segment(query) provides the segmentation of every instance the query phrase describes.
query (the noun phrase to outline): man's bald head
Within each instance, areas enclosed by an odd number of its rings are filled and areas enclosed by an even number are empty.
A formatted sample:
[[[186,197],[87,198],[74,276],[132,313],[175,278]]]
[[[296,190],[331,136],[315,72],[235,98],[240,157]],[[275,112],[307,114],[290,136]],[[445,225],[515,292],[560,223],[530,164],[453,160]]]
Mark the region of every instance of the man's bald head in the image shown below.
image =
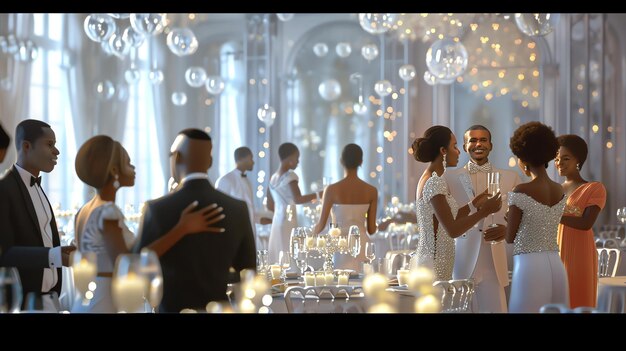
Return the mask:
[[[196,172],[206,173],[212,164],[212,141],[210,136],[205,132],[199,129],[189,128],[179,132],[170,149],[171,170],[174,178],[178,182],[188,174]]]

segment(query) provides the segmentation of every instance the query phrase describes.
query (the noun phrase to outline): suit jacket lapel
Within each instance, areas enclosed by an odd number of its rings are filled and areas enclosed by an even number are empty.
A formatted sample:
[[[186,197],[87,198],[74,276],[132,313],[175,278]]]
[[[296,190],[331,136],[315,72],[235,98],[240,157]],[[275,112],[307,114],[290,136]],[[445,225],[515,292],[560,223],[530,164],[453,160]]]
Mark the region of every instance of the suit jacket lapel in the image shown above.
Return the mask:
[[[58,232],[58,228],[57,228],[53,209],[52,208],[45,192],[41,189],[43,194],[50,209],[52,216],[50,224],[52,232],[52,238],[53,246],[60,246],[60,240]]]
[[[12,175],[13,175],[16,182],[26,208],[29,215],[38,234],[38,236],[43,243],[42,235],[41,230],[35,209],[27,189],[22,180],[17,170],[14,166],[11,170]]]

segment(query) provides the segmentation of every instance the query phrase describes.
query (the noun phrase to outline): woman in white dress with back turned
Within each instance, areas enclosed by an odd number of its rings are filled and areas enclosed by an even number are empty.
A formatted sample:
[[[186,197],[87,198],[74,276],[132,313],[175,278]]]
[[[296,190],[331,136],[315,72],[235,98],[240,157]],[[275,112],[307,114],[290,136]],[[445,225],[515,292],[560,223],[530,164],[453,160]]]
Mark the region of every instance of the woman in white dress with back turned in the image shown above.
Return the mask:
[[[119,254],[128,253],[135,240],[135,236],[124,223],[124,215],[115,203],[117,190],[124,186],[133,186],[135,182],[135,167],[131,164],[129,155],[120,143],[105,135],[98,135],[87,140],[78,150],[75,162],[76,174],[86,185],[96,188],[97,192],[91,200],[81,207],[75,218],[75,230],[78,249],[82,252],[95,252],[97,256],[97,266],[96,289],[88,305],[82,305],[82,298],[77,298],[72,307],[70,312],[107,313],[117,312],[112,300],[111,289],[112,278],[115,261]],[[194,212],[197,204],[192,202],[181,214],[179,222],[172,230],[149,246],[159,257],[169,250],[172,246],[188,234],[203,232],[221,232],[222,228],[215,228],[210,226],[224,217],[217,205],[213,204]]]
[[[501,198],[500,194],[488,199],[486,193],[479,194],[469,203],[460,208],[450,193],[446,181],[442,176],[447,166],[457,166],[460,152],[457,147],[457,139],[450,129],[444,126],[433,126],[425,131],[424,136],[415,140],[412,145],[413,157],[420,162],[429,163],[428,167],[421,176],[416,190],[417,218],[420,235],[415,259],[418,265],[424,265],[434,269],[435,275],[435,280],[451,280],[454,263],[455,249],[454,238],[460,236],[489,214],[497,212],[501,205]]]
[[[267,208],[274,212],[268,246],[268,255],[270,263],[277,263],[279,258],[279,251],[289,252],[289,242],[292,229],[298,226],[297,221],[296,204],[301,204],[315,200],[317,197],[316,193],[302,195],[298,184],[299,179],[297,175],[293,170],[297,168],[300,154],[296,145],[288,142],[280,145],[278,151],[279,157],[281,161],[278,170],[271,176],[267,193]],[[319,194],[320,196],[324,193],[320,190]]]
[[[507,216],[507,242],[514,244],[514,265],[509,305],[509,312],[528,312],[537,313],[543,305],[553,303],[569,305],[568,281],[564,266],[559,256],[559,248],[557,242],[558,227],[566,202],[562,186],[550,179],[546,171],[549,162],[555,158],[559,147],[557,139],[551,128],[538,122],[530,122],[519,127],[510,139],[510,148],[518,158],[518,164],[525,174],[533,179],[529,182],[517,185],[508,195],[509,212]]]
[[[328,230],[330,221],[329,215],[331,211],[334,215],[335,223],[341,231],[341,236],[347,236],[350,226],[355,225],[359,227],[361,248],[359,255],[355,258],[347,254],[336,254],[334,258],[334,267],[340,269],[350,269],[360,272],[362,268],[361,263],[365,261],[365,244],[370,241],[369,236],[376,232],[376,216],[378,195],[375,187],[360,179],[357,174],[363,160],[363,152],[360,146],[353,144],[349,144],[344,147],[341,156],[341,162],[344,168],[345,178],[328,186],[324,194],[321,216],[313,231],[317,233]]]

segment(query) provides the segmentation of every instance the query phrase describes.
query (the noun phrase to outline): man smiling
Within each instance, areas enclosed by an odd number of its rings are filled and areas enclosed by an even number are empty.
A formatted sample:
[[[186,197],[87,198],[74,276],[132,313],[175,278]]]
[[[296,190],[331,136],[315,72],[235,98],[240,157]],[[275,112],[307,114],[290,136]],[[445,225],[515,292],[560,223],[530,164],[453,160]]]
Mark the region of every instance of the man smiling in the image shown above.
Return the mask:
[[[507,312],[507,305],[504,287],[508,285],[508,272],[506,243],[502,240],[505,234],[505,224],[504,215],[507,210],[505,196],[510,191],[520,182],[519,176],[513,171],[494,168],[489,161],[488,157],[493,148],[490,131],[482,125],[474,125],[467,129],[464,135],[463,150],[468,153],[470,160],[464,167],[448,171],[444,173],[449,185],[452,196],[460,203],[467,203],[477,194],[484,192],[487,188],[487,172],[500,172],[500,190],[503,195],[503,205],[500,210],[492,216],[488,216],[463,235],[455,239],[455,260],[453,274],[453,279],[474,279],[476,295],[472,304],[472,312]],[[490,227],[491,222],[498,225]]]

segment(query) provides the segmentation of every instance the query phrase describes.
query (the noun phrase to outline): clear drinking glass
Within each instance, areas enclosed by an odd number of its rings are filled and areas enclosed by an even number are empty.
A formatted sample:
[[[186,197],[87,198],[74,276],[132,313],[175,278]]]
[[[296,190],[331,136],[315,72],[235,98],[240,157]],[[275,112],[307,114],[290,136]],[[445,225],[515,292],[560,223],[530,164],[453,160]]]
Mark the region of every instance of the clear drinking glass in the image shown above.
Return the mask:
[[[119,312],[136,313],[145,312],[144,296],[148,283],[147,279],[141,274],[140,263],[140,255],[136,254],[121,254],[117,257],[113,274],[112,287],[111,291],[114,304]]]
[[[626,222],[626,207],[622,207],[617,209],[617,219],[621,222],[619,223],[625,224]]]
[[[147,288],[145,292],[145,296],[152,309],[152,312],[155,313],[163,297],[163,276],[159,258],[155,252],[147,248],[143,248],[140,253],[140,273],[147,279]]]
[[[78,250],[73,250],[71,257],[71,265],[73,276],[75,289],[81,298],[83,306],[89,305],[91,296],[93,298],[93,292],[91,292],[93,286],[91,283],[95,281],[97,274],[97,256],[95,252],[82,252]]]
[[[23,298],[22,291],[22,287],[17,268],[13,267],[0,267],[0,313],[18,313],[21,307]]]
[[[353,225],[349,228],[348,235],[348,246],[350,254],[352,257],[356,257],[360,254],[361,248],[360,230],[359,230],[358,226],[354,225]]]
[[[376,247],[375,243],[371,242],[367,242],[365,248],[365,256],[369,263],[371,264],[374,259],[376,258],[375,247]]]

